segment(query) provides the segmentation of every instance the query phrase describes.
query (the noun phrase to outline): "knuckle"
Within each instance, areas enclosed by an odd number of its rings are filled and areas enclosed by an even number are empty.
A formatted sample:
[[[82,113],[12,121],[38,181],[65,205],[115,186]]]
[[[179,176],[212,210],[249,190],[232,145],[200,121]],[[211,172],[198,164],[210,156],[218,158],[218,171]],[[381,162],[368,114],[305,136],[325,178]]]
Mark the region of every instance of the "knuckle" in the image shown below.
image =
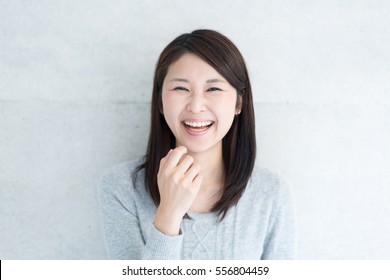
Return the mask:
[[[159,166],[161,170],[162,166],[164,166],[165,165],[167,160],[166,157],[165,157],[161,159],[160,162]]]
[[[184,186],[185,186],[189,185],[192,181],[192,179],[187,176],[182,180]]]
[[[180,154],[180,150],[178,149],[174,149],[172,152],[173,155],[177,155]]]
[[[195,162],[195,163],[192,164],[192,168],[193,167],[195,171],[199,172],[201,168],[199,164]]]
[[[180,174],[174,173],[172,176],[172,182],[177,185],[180,183],[181,179],[179,175]]]
[[[180,147],[175,148],[173,151],[174,154],[178,155],[183,154],[187,152],[187,150],[184,146],[180,146]]]
[[[188,155],[186,155],[185,159],[189,162],[191,163],[195,161],[194,160],[192,156]]]
[[[177,150],[175,149],[173,150],[172,150],[170,154],[172,155],[170,156],[175,156],[177,154]]]

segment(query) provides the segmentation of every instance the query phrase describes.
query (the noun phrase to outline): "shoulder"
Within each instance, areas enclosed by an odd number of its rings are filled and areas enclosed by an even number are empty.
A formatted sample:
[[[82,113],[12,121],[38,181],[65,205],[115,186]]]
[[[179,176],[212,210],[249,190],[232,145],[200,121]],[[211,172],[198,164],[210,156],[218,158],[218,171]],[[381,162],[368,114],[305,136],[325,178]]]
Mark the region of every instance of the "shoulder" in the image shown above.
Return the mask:
[[[266,168],[262,166],[255,166],[250,179],[248,183],[246,192],[254,199],[258,199],[272,201],[277,202],[283,201],[291,197],[291,189],[284,177],[277,172],[273,170]]]
[[[132,176],[134,172],[141,163],[142,165],[142,158],[124,162],[108,168],[104,171],[101,177],[100,184],[101,191],[106,192],[119,192],[128,191],[134,186]]]
[[[127,181],[132,178],[131,177],[133,173],[137,168],[139,165],[143,163],[142,158],[137,158],[139,159],[136,159],[120,163],[110,167],[105,170],[102,175],[102,180],[107,181],[107,182],[114,181],[117,183],[123,181]]]
[[[125,162],[113,166],[105,170],[101,177],[98,193],[99,193],[99,198],[102,208],[111,208],[120,209],[124,208],[128,211],[135,213],[138,204],[141,205],[152,204],[151,199],[146,189],[144,182],[144,171],[140,169],[134,185],[133,174],[143,162],[142,158]]]
[[[261,166],[256,166],[254,167],[249,183],[253,185],[259,185],[266,189],[267,190],[271,189],[274,190],[275,188],[279,189],[287,187],[286,186],[286,181],[280,173],[274,170]]]

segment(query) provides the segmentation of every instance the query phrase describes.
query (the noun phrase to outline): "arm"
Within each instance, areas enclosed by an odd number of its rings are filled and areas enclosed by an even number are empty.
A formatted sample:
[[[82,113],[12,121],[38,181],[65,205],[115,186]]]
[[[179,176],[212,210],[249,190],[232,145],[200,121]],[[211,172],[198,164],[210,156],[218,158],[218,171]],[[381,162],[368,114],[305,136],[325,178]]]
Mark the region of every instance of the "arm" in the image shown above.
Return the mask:
[[[109,257],[112,259],[141,259],[142,254],[141,253],[144,246],[144,241],[141,233],[139,221],[133,204],[131,200],[130,193],[125,191],[124,182],[120,178],[119,174],[113,168],[105,172],[100,183],[99,194],[103,230]]]
[[[148,221],[140,220],[134,199],[136,195],[133,188],[128,169],[124,171],[112,168],[103,175],[100,185],[99,192],[103,229],[109,256],[112,259],[179,259],[183,235],[172,236],[167,236],[158,231],[151,222],[146,225],[147,233],[141,232],[141,223],[149,223]],[[145,201],[145,208],[149,207]]]

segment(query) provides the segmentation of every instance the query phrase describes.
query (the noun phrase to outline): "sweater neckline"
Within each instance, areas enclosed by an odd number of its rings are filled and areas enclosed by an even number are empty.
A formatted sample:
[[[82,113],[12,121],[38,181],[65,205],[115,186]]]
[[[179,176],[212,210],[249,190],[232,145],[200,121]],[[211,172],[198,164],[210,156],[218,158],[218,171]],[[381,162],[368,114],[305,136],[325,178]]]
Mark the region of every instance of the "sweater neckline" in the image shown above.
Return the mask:
[[[195,221],[201,221],[212,222],[216,222],[218,217],[216,213],[214,212],[203,213],[199,213],[188,211],[187,212],[188,216],[194,220]]]

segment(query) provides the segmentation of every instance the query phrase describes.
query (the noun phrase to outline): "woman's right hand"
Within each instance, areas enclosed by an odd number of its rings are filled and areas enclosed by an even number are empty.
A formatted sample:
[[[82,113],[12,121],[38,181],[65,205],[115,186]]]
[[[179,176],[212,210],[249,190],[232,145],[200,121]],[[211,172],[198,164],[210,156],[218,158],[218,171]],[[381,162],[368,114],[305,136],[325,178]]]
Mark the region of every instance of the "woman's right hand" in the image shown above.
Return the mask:
[[[187,147],[181,146],[172,150],[161,160],[158,175],[158,186],[160,194],[160,203],[155,217],[154,224],[157,229],[164,234],[173,236],[179,234],[180,224],[183,217],[190,207],[195,199],[203,180],[203,176],[199,173],[201,169],[199,164],[195,163],[193,157],[189,155],[185,155],[187,152]]]

